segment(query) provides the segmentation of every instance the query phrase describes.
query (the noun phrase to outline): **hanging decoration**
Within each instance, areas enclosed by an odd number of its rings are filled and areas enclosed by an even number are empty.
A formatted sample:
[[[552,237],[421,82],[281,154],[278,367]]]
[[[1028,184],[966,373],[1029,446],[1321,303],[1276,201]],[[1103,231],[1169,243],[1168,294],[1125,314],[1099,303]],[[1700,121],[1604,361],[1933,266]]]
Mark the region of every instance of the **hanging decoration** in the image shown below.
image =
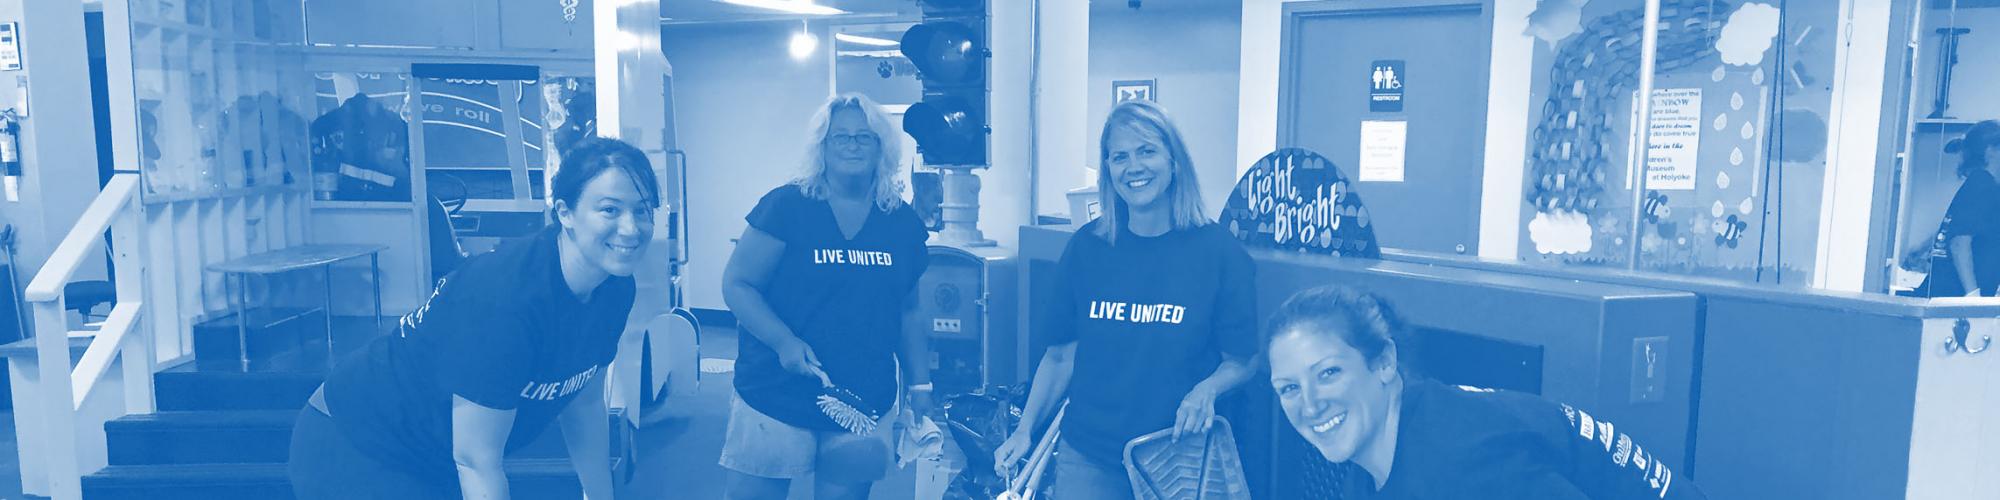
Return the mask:
[[[1629,94],[1637,79],[1644,19],[1642,9],[1631,9],[1594,20],[1583,32],[1561,44],[1551,71],[1542,116],[1532,135],[1530,159],[1531,184],[1528,200],[1540,214],[1572,212],[1587,216],[1597,209],[1604,190],[1605,172],[1612,160],[1610,150],[1612,126],[1608,120],[1621,96]],[[1710,32],[1720,26],[1711,13],[1730,8],[1725,2],[1704,0],[1665,0],[1662,4],[1655,71],[1665,73],[1689,67],[1716,55]]]

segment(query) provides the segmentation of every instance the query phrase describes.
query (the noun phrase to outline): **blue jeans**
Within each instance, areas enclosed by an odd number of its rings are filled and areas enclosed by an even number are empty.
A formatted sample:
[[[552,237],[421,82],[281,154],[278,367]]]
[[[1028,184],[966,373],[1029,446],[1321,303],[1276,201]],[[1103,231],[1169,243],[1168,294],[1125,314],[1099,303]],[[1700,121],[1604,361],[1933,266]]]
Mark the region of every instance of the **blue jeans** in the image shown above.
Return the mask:
[[[1070,446],[1066,440],[1060,440],[1058,446],[1055,467],[1056,476],[1052,496],[1053,500],[1087,500],[1135,498],[1128,474],[1121,464],[1104,464],[1087,458]]]

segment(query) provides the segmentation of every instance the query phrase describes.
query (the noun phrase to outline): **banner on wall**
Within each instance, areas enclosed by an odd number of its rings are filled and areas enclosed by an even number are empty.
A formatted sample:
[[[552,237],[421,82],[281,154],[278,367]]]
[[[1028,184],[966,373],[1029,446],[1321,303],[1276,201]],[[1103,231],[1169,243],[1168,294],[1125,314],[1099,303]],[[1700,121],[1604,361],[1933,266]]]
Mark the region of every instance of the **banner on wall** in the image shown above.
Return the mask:
[[[1671,88],[1654,90],[1652,102],[1650,139],[1645,157],[1647,188],[1651,190],[1691,190],[1695,188],[1697,176],[1697,156],[1701,130],[1702,88]],[[1635,159],[1641,157],[1637,147],[1636,133],[1639,127],[1638,92],[1632,91],[1632,108],[1629,121],[1632,139],[1628,140],[1628,157]],[[1628,167],[1625,189],[1633,189],[1633,167]],[[1635,165],[1640,162],[1634,161],[1627,165]]]

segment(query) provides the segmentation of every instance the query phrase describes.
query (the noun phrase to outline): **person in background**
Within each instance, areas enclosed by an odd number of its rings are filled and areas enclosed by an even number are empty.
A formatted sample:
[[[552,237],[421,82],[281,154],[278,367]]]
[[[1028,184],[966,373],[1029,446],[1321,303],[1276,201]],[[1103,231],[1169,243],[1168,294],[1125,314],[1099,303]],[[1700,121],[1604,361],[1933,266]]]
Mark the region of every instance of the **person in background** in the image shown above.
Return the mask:
[[[1298,292],[1281,305],[1269,321],[1270,382],[1287,419],[1314,451],[1345,470],[1339,498],[1373,499],[1489,498],[1494,499],[1704,499],[1705,495],[1686,478],[1678,477],[1626,431],[1580,410],[1531,395],[1462,386],[1447,386],[1410,373],[1398,347],[1411,345],[1407,330],[1392,308],[1379,297],[1342,286],[1325,286]]]
[[[2000,121],[1986,120],[1975,124],[1961,137],[1945,144],[1945,152],[1959,154],[1960,162],[1957,171],[1963,181],[1949,204],[1940,228],[1950,265],[1933,267],[1931,296],[1949,296],[1956,292],[1965,296],[1991,296],[2000,290],[2000,185],[1995,179],[2000,157]],[[1957,281],[1957,287],[1952,286],[1951,281]]]
[[[1100,140],[1099,190],[1105,214],[1077,231],[1065,248],[1051,293],[1038,294],[1036,330],[1052,339],[1036,370],[1019,426],[995,452],[996,468],[1005,477],[1033,447],[1033,429],[1050,418],[1065,395],[1069,399],[1055,461],[1055,495],[1059,498],[1109,499],[1134,497],[1121,456],[1130,439],[1171,427],[1176,435],[1207,432],[1218,397],[1249,379],[1256,350],[1254,262],[1227,229],[1213,223],[1202,203],[1194,165],[1178,130],[1163,109],[1147,100],[1122,102],[1109,113]]]
[[[777,499],[786,497],[791,481],[812,474],[816,500],[864,499],[893,462],[892,425],[877,425],[867,434],[852,433],[820,410],[817,400],[830,386],[854,395],[865,412],[882,422],[897,414],[904,384],[911,409],[921,414],[930,411],[928,332],[905,328],[904,313],[914,306],[915,284],[928,265],[927,232],[917,212],[902,198],[900,136],[877,104],[860,94],[842,94],[821,105],[808,126],[808,145],[800,176],[766,193],[746,217],[748,223],[723,273],[723,298],[743,329],[735,382],[736,393],[719,462],[728,472],[726,494],[733,499]]]
[[[641,151],[621,141],[593,138],[569,152],[553,180],[555,225],[470,260],[440,282],[424,305],[401,319],[395,334],[381,336],[343,359],[302,409],[292,436],[289,475],[299,499],[509,499],[504,454],[532,442],[552,421],[558,422],[584,493],[592,500],[611,499],[613,486],[609,458],[609,422],[602,383],[634,301],[633,273],[649,244],[660,199],[653,169]]]

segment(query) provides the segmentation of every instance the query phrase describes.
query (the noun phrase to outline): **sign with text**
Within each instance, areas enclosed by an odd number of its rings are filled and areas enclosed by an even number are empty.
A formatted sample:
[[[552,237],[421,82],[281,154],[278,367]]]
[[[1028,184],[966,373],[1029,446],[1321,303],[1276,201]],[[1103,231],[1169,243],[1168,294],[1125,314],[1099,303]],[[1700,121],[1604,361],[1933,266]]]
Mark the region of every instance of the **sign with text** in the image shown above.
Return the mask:
[[[1402,112],[1404,99],[1405,60],[1375,60],[1371,65],[1369,105],[1370,112]]]
[[[1332,162],[1306,149],[1286,148],[1264,156],[1243,175],[1231,193],[1220,220],[1246,247],[1290,249],[1305,253],[1379,258],[1380,254],[1372,228],[1369,214],[1347,179]]]
[[[1370,120],[1361,122],[1361,135],[1359,145],[1359,181],[1364,182],[1404,182],[1407,127],[1407,121],[1376,121]]]
[[[1651,190],[1692,190],[1696,187],[1698,150],[1701,131],[1702,89],[1697,88],[1654,89],[1652,102],[1650,138],[1644,156],[1647,174],[1646,187]],[[1628,154],[1635,159],[1640,158],[1636,137],[1639,126],[1638,91],[1632,93],[1632,109],[1629,120],[1633,139],[1628,141]],[[1632,168],[1628,168],[1626,188],[1632,189]],[[1627,165],[1635,165],[1640,162],[1633,161]]]

